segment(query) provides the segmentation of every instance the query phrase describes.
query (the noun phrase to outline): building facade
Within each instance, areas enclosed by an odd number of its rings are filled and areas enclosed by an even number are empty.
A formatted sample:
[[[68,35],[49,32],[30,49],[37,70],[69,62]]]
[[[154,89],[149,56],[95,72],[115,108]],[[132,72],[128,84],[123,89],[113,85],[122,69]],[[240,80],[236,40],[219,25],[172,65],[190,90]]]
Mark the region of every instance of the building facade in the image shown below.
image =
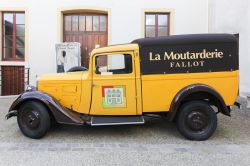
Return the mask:
[[[240,94],[243,96],[250,96],[250,77],[249,73],[250,69],[250,16],[250,0],[243,0],[239,1],[229,0],[209,0],[209,32],[214,33],[226,33],[239,34],[239,47],[240,81]]]
[[[104,46],[123,43],[128,43],[137,38],[183,34],[218,32],[240,33],[239,31],[227,30],[227,28],[218,30],[219,23],[215,25],[214,22],[219,22],[224,20],[218,20],[217,13],[214,13],[218,7],[215,0],[177,0],[173,1],[167,0],[159,0],[155,1],[151,0],[146,1],[142,0],[133,1],[117,0],[55,0],[2,0],[0,3],[0,19],[1,23],[0,30],[0,51],[1,89],[1,95],[12,95],[21,92],[29,79],[29,84],[35,84],[37,76],[46,73],[56,73],[56,65],[55,44],[62,42],[77,42],[81,43],[81,53],[82,65],[88,66],[89,55],[93,48],[100,46]],[[250,86],[250,82],[244,80],[240,86],[244,87],[243,91],[248,91],[247,86]],[[245,77],[247,66],[242,68],[242,77]],[[239,52],[243,54],[245,58],[249,52]]]

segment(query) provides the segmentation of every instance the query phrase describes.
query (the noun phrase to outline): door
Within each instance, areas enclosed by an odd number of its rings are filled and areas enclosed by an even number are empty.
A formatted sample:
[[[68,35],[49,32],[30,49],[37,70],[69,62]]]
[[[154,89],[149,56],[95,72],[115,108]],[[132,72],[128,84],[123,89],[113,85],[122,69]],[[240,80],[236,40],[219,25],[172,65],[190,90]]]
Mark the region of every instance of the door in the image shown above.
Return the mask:
[[[137,106],[136,93],[135,75],[133,57],[133,52],[118,52],[120,53],[105,54],[99,55],[95,55],[93,61],[93,82],[91,110],[90,113],[92,115],[138,115],[136,107]]]
[[[2,66],[1,69],[1,84],[2,96],[9,95],[16,95],[21,93],[24,92],[25,80],[24,75],[25,77],[25,71],[23,66]]]
[[[103,14],[87,14],[81,13],[83,14],[68,14],[64,15],[64,37],[63,41],[66,42],[79,42],[81,45],[81,65],[88,68],[89,64],[89,57],[92,50],[97,47],[102,47],[107,46],[107,38],[108,34],[107,29],[107,15]]]

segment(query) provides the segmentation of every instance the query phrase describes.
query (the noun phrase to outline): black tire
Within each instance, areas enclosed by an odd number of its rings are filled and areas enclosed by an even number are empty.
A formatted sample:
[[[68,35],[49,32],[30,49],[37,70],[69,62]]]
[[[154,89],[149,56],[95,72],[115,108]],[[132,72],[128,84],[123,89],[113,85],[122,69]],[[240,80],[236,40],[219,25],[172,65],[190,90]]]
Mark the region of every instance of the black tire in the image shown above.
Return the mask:
[[[178,112],[177,121],[176,120],[178,130],[182,135],[188,139],[192,140],[196,140],[200,141],[208,139],[214,132],[216,130],[217,124],[217,117],[215,112],[213,109],[207,102],[203,101],[191,101],[193,102],[188,102],[182,105]]]
[[[39,139],[46,135],[46,134],[50,128],[51,121],[50,120],[50,116],[47,109],[42,103],[34,101],[29,101],[20,106],[22,107],[18,110],[17,119],[18,124],[21,131],[24,135],[30,138],[37,139]]]

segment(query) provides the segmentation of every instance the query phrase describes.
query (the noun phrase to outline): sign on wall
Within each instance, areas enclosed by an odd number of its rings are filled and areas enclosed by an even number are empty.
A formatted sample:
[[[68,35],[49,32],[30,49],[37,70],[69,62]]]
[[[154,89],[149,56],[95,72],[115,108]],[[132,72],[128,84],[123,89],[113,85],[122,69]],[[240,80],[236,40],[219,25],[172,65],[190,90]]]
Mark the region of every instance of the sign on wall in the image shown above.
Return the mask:
[[[60,73],[68,71],[71,68],[77,66],[81,66],[81,56],[80,47],[80,43],[76,42],[67,42],[63,43],[57,43],[56,46],[56,58],[57,72]]]

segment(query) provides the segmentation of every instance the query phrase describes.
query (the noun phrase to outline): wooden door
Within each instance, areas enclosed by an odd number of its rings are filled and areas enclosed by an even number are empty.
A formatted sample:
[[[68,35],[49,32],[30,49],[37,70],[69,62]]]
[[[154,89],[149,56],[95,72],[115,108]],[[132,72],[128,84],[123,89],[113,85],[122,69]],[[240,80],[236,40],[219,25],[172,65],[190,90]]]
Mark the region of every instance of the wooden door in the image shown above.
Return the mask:
[[[97,46],[98,46],[102,47],[107,46],[107,38],[108,34],[107,29],[107,15],[101,14],[66,14],[68,15],[64,15],[64,37],[63,41],[66,42],[79,42],[81,45],[81,65],[88,68],[89,64],[89,57],[92,50]]]
[[[1,84],[2,96],[9,95],[16,95],[21,93],[24,91],[25,81],[25,74],[24,67],[22,66],[2,66],[1,69]]]

